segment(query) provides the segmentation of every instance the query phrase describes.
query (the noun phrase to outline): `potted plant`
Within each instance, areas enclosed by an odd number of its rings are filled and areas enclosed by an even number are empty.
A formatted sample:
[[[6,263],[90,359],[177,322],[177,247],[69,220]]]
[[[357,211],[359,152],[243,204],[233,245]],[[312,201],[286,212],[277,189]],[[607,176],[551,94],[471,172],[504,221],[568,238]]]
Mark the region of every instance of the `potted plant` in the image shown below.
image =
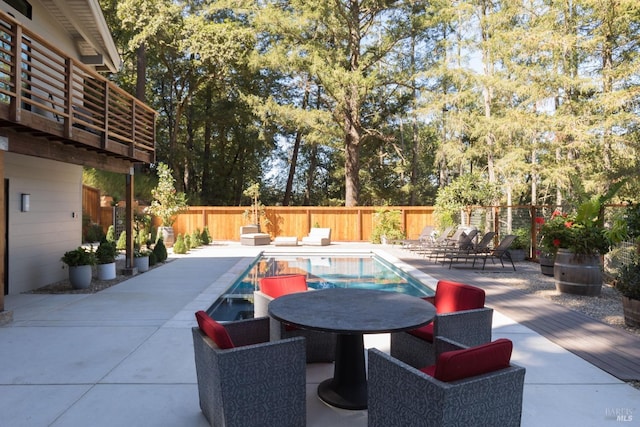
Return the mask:
[[[243,212],[243,216],[249,225],[257,225],[260,232],[260,224],[268,225],[272,222],[267,218],[264,205],[260,202],[259,197],[260,194],[259,183],[252,183],[243,193],[243,195],[250,197],[252,201],[251,206]]]
[[[92,249],[87,249],[79,246],[79,247],[73,250],[65,252],[64,256],[60,259],[69,267],[69,280],[73,288],[78,289],[84,289],[90,286],[92,278],[92,266],[95,265],[96,261],[95,255]]]
[[[604,196],[595,196],[579,205],[575,212],[570,214],[554,211],[550,220],[541,227],[541,249],[550,253],[555,253],[554,274],[556,289],[560,292],[591,296],[600,295],[603,280],[601,262],[601,257],[608,252],[612,244],[621,240],[625,226],[622,220],[616,219],[609,230],[604,225],[603,205],[617,190],[620,185],[616,185]]]
[[[615,288],[622,294],[623,309],[625,324],[634,327],[640,327],[640,257],[636,254],[632,262],[624,265],[620,270],[615,283]]]
[[[160,218],[162,225],[157,231],[162,234],[164,242],[167,247],[171,247],[175,240],[172,226],[175,220],[175,215],[184,210],[187,206],[186,195],[181,192],[177,192],[174,186],[175,179],[172,176],[170,168],[164,163],[159,163],[157,169],[159,180],[157,187],[152,190],[152,195],[154,199],[148,209],[148,212]]]
[[[100,242],[95,254],[97,265],[97,276],[99,280],[111,280],[116,278],[116,266],[115,261],[118,253],[115,242],[113,242],[106,240]]]
[[[139,272],[145,272],[149,270],[149,261],[150,251],[146,249],[136,248],[134,251],[134,265]]]
[[[513,233],[516,237],[512,243],[511,247],[509,249],[509,253],[513,262],[519,262],[524,260],[527,256],[529,251],[530,233],[529,229],[523,228],[519,228],[513,231]]]
[[[373,243],[381,243],[385,244],[395,240],[401,240],[405,238],[405,235],[402,229],[401,216],[401,211],[396,210],[379,209],[374,214],[374,226],[371,237]]]

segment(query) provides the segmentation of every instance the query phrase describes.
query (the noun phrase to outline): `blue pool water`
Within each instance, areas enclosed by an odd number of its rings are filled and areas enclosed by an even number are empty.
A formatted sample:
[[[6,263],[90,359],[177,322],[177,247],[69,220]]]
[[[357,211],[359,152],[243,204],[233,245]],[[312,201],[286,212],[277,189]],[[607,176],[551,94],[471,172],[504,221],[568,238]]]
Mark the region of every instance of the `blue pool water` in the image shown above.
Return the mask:
[[[259,258],[221,297],[217,299],[207,311],[215,320],[226,321],[253,317],[253,291],[259,289],[259,279],[266,276],[289,274],[307,274],[308,287],[316,289],[329,288],[356,288],[373,289],[403,293],[419,297],[433,295],[435,291],[387,261],[375,255],[363,256],[304,256],[266,255]]]

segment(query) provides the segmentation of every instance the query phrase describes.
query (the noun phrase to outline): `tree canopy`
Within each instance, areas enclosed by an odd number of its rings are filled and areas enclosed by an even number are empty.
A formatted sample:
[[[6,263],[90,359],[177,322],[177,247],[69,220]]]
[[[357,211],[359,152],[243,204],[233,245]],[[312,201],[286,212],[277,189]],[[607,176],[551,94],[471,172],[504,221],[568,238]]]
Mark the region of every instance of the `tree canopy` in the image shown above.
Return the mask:
[[[250,184],[260,183],[262,203],[292,205],[433,205],[438,191],[465,175],[497,187],[493,203],[561,203],[576,196],[576,177],[588,192],[603,193],[623,177],[629,177],[618,196],[635,200],[638,193],[638,102],[640,78],[640,6],[636,0],[441,0],[427,1],[332,0],[324,3],[295,0],[216,0],[99,0],[126,64],[124,69],[111,78],[158,110],[157,159],[173,170],[177,189],[186,193],[191,205],[251,205],[244,191]]]

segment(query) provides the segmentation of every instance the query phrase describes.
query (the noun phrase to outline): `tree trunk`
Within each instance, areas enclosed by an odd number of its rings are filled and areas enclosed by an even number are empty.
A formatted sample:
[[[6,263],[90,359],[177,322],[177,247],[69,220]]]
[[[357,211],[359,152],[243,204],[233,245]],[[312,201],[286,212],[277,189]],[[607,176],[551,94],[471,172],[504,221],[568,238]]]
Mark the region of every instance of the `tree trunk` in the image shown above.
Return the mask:
[[[136,51],[136,98],[142,102],[146,102],[146,93],[145,89],[146,83],[146,69],[147,65],[146,52],[146,46],[144,42],[140,44],[140,45]]]
[[[285,192],[283,199],[283,206],[289,206],[291,197],[294,178],[297,164],[297,160],[300,147],[302,140],[302,132],[303,131],[299,130],[296,132],[296,136],[292,154],[290,161],[289,172]],[[309,101],[309,81],[307,81],[301,107],[304,111],[307,109]]]
[[[358,206],[359,190],[359,142],[360,136],[350,120],[348,118],[347,123],[345,147],[345,206],[349,207]]]

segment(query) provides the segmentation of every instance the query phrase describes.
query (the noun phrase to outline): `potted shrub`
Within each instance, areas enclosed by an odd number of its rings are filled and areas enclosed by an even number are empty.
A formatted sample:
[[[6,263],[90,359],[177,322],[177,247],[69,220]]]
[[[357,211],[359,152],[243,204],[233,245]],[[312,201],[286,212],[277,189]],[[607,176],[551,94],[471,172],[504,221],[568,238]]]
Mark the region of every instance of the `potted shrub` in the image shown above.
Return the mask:
[[[252,183],[247,189],[243,191],[243,195],[251,198],[252,202],[251,206],[243,212],[243,217],[247,223],[247,225],[257,225],[259,232],[261,224],[267,226],[272,223],[267,217],[265,207],[259,200],[260,192],[259,183]]]
[[[554,273],[556,288],[560,292],[591,296],[600,295],[603,280],[601,262],[601,257],[608,252],[612,244],[620,241],[627,227],[622,220],[616,219],[610,229],[605,228],[604,224],[603,205],[616,192],[620,185],[613,186],[606,196],[595,196],[585,201],[579,205],[575,212],[570,214],[554,211],[550,220],[541,226],[541,248],[555,254]]]
[[[509,253],[511,257],[512,261],[517,262],[524,261],[527,256],[529,251],[530,231],[525,228],[519,228],[513,231],[513,233],[516,237],[509,249]]]
[[[158,163],[157,172],[159,179],[157,187],[152,190],[152,195],[154,199],[148,209],[148,212],[160,218],[162,226],[158,228],[158,232],[162,235],[164,242],[167,247],[171,247],[175,241],[173,228],[172,226],[175,220],[175,215],[187,208],[187,204],[186,195],[182,192],[177,192],[174,186],[175,180],[171,174],[170,168],[165,163]]]
[[[116,266],[115,261],[118,253],[115,242],[107,241],[109,240],[102,240],[95,253],[97,265],[97,276],[99,280],[111,280],[116,278]]]
[[[149,250],[137,248],[134,252],[134,265],[139,272],[145,272],[149,270],[149,260],[150,252]]]
[[[90,286],[92,278],[92,266],[95,265],[96,261],[95,255],[92,249],[88,249],[81,247],[79,247],[71,251],[67,251],[61,259],[69,268],[69,280],[73,288],[78,289],[84,289]]]
[[[622,307],[624,314],[624,322],[629,326],[640,327],[640,259],[637,254],[631,263],[623,265],[615,282],[615,287],[622,295]]]

